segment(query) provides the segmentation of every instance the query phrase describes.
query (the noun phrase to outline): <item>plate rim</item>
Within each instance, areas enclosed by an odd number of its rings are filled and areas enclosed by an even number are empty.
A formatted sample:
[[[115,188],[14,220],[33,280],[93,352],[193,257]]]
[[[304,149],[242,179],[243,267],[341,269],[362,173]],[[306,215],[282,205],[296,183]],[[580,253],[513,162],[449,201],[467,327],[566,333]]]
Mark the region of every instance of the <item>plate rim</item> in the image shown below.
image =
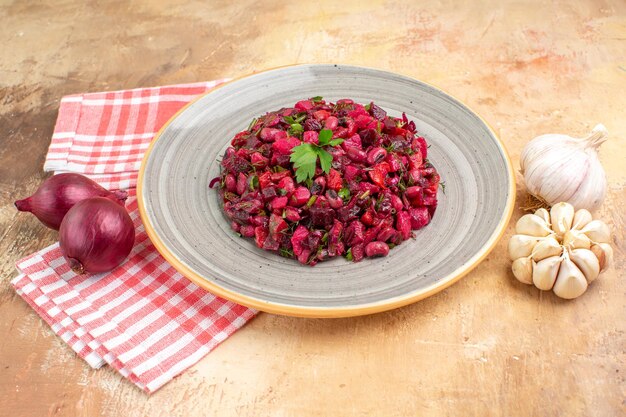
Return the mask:
[[[357,316],[377,313],[405,306],[424,299],[445,289],[457,282],[481,263],[495,247],[504,234],[514,211],[516,196],[516,185],[513,164],[505,145],[489,123],[472,108],[451,94],[432,84],[398,72],[393,72],[376,68],[345,64],[330,64],[312,63],[310,64],[293,64],[280,66],[246,74],[232,79],[206,91],[182,107],[157,131],[145,152],[138,173],[136,188],[136,195],[140,217],[146,232],[152,243],[165,260],[186,278],[200,287],[216,295],[236,303],[265,312],[290,316],[314,318],[335,318]],[[462,265],[436,282],[420,290],[376,302],[344,307],[325,307],[299,306],[266,301],[238,293],[218,285],[193,271],[182,262],[167,248],[150,222],[143,193],[143,184],[148,160],[155,145],[167,127],[184,111],[203,97],[225,86],[251,76],[281,69],[295,67],[318,66],[327,66],[348,67],[389,73],[402,76],[426,85],[455,100],[476,115],[492,135],[504,157],[509,177],[508,196],[503,216],[488,240],[475,255]]]

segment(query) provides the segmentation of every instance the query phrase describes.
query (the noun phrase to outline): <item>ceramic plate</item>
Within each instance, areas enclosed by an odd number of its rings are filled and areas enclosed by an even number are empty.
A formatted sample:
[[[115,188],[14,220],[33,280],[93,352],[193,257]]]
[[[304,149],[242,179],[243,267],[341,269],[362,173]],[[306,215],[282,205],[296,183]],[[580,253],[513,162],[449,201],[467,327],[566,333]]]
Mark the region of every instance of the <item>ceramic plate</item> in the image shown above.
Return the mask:
[[[161,129],[145,156],[138,180],[138,197],[142,220],[151,239],[161,254],[178,270],[195,283],[220,296],[264,311],[281,314],[318,317],[335,317],[366,314],[402,306],[436,293],[455,282],[479,263],[495,245],[509,221],[514,203],[515,188],[512,167],[503,145],[482,119],[460,102],[428,84],[397,74],[360,67],[337,65],[298,65],[267,71],[236,80],[211,91],[184,108]],[[221,210],[216,191],[209,188],[210,179],[219,175],[219,161],[234,134],[246,128],[252,118],[312,96],[322,96],[327,100],[350,98],[362,103],[375,102],[393,116],[400,116],[403,111],[416,123],[418,132],[431,144],[428,155],[445,183],[445,194],[440,190],[437,210],[431,224],[417,232],[414,240],[407,241],[390,251],[389,256],[352,263],[339,258],[310,267],[257,248],[252,240],[235,236]]]

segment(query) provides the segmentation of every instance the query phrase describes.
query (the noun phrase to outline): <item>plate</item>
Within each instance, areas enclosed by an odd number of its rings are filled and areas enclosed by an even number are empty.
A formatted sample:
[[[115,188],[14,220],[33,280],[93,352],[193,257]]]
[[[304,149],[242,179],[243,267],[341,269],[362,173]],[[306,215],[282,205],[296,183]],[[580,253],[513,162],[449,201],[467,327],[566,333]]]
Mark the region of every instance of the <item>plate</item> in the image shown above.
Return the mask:
[[[137,194],[142,221],[154,245],[167,261],[190,280],[213,293],[243,305],[278,314],[314,317],[338,317],[368,314],[398,307],[417,301],[448,287],[470,271],[489,253],[505,230],[514,207],[515,185],[512,166],[504,146],[485,122],[467,107],[439,89],[409,77],[369,68],[339,65],[296,65],[267,71],[232,81],[205,94],[178,112],[158,133],[147,151],[139,174]],[[362,103],[375,102],[393,116],[400,116],[403,111],[416,123],[417,130],[430,144],[428,155],[445,183],[445,192],[439,191],[439,203],[432,223],[415,233],[415,239],[407,241],[390,251],[389,256],[352,263],[340,258],[309,267],[257,248],[252,240],[235,236],[221,210],[216,191],[209,188],[210,179],[219,175],[219,162],[233,135],[247,127],[251,119],[266,112],[293,105],[300,99],[322,95],[327,100],[350,98]]]

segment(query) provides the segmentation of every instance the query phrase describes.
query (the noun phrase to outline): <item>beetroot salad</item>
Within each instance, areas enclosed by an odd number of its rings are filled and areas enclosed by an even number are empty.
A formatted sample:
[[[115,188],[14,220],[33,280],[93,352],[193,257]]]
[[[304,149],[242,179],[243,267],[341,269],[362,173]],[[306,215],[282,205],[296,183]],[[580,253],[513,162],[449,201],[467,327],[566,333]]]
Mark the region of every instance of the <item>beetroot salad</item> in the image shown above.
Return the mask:
[[[357,262],[366,257],[386,256],[393,247],[412,237],[412,232],[427,225],[435,213],[440,176],[427,158],[428,147],[424,138],[417,134],[415,124],[403,114],[401,118],[389,117],[383,109],[372,102],[364,106],[346,98],[333,103],[315,97],[297,102],[293,107],[270,112],[252,121],[247,129],[235,135],[221,162],[221,176],[211,181],[211,186],[217,185],[225,214],[231,221],[232,230],[244,237],[253,238],[258,247],[309,265],[338,256]]]

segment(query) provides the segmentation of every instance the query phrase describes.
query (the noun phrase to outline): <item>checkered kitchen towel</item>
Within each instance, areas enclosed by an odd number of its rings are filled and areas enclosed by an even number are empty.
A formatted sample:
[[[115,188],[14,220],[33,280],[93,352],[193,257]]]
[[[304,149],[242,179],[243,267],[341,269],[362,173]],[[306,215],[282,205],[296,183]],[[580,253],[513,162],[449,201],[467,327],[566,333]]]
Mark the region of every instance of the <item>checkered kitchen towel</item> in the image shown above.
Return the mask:
[[[55,129],[44,167],[45,171],[82,173],[109,189],[126,189],[129,193],[127,208],[136,226],[136,242],[129,258],[125,263],[109,273],[79,276],[70,270],[63,258],[57,243],[17,262],[19,274],[12,282],[16,290],[68,345],[94,368],[108,364],[148,393],[153,392],[195,363],[255,315],[255,311],[215,296],[196,286],[180,274],[161,257],[149,240],[139,218],[135,193],[136,177],[143,155],[155,133],[178,110],[198,95],[225,81],[67,96],[62,99]]]

